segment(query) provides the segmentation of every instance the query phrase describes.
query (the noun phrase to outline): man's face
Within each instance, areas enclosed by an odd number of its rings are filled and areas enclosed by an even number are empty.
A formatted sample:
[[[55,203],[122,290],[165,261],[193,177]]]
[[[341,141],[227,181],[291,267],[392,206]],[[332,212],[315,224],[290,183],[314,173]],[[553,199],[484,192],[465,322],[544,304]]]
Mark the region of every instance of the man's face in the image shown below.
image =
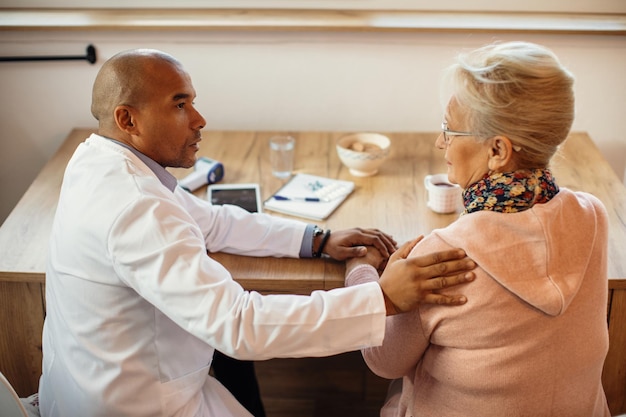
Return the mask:
[[[177,167],[188,168],[193,166],[196,160],[196,153],[199,148],[198,144],[201,139],[201,130],[205,125],[206,121],[199,112],[195,109],[193,101],[196,95],[189,76],[183,69],[162,61],[149,70],[149,75],[144,85],[146,90],[143,103],[136,110],[135,119],[138,124],[135,147],[140,151],[150,157],[164,167]]]

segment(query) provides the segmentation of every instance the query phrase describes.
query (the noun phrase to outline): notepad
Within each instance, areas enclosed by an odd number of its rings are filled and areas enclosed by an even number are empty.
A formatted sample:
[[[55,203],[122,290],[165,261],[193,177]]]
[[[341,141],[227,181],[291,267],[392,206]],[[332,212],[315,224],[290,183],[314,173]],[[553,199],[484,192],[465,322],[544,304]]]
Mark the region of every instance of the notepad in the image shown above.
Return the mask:
[[[341,180],[306,174],[297,174],[271,197],[264,202],[264,209],[300,217],[317,220],[324,220],[339,206],[354,189],[354,182]]]

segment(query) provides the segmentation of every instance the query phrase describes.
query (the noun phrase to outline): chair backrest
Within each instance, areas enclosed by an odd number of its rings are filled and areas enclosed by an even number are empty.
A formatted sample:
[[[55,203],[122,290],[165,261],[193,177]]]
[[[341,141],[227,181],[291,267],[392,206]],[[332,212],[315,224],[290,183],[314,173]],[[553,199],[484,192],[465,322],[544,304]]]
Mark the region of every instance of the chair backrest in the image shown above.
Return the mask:
[[[2,410],[2,417],[28,417],[27,412],[20,401],[19,397],[9,382],[0,371],[0,410]]]

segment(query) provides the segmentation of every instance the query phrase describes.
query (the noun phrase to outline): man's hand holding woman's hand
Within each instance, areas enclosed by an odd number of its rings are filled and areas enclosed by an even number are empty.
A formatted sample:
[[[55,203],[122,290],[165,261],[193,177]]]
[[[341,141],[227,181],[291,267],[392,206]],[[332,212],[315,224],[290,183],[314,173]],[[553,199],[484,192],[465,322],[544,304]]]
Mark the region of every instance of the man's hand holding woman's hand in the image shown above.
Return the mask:
[[[374,247],[385,260],[397,249],[397,242],[389,235],[377,229],[370,229],[354,228],[345,230],[333,231],[330,236],[327,243],[324,248],[324,252],[333,259],[342,261],[347,259],[363,257],[368,255],[368,247]]]

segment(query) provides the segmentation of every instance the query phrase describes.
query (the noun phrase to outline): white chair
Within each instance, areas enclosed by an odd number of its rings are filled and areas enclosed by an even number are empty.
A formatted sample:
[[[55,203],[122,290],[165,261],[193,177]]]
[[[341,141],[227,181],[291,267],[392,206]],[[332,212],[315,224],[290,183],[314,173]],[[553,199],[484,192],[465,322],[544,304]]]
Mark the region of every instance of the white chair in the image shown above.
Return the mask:
[[[39,417],[38,398],[37,394],[34,394],[26,399],[20,399],[20,398],[4,375],[0,371],[0,409],[2,412],[2,417]]]

